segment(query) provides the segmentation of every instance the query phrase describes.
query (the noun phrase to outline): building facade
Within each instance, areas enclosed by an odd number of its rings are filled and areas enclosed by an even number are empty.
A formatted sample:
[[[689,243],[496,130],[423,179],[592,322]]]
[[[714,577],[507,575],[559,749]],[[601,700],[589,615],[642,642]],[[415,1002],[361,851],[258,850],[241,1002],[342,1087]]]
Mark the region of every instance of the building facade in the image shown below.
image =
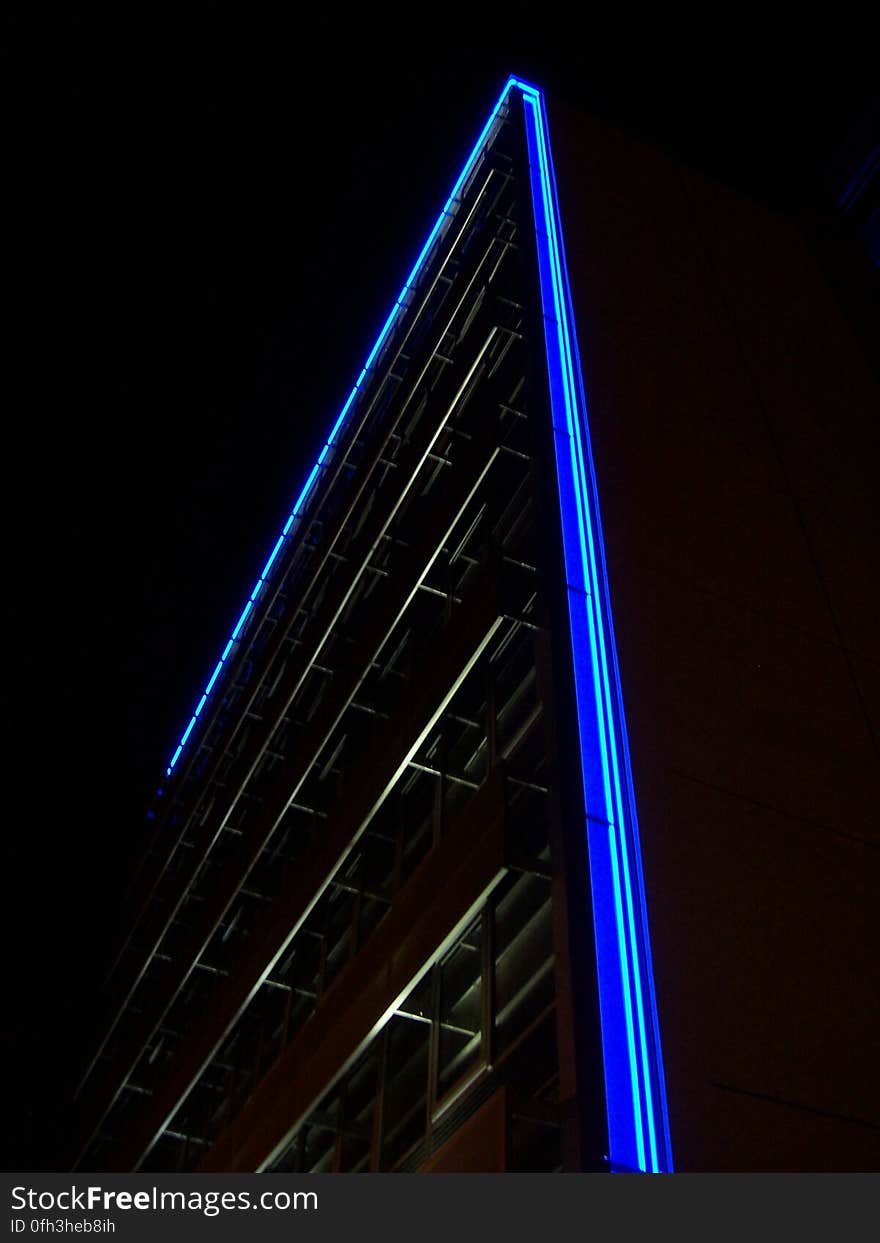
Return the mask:
[[[252,1171],[667,1171],[676,1168],[871,1168],[880,1119],[859,1054],[841,1075],[833,1042],[877,1032],[876,994],[846,954],[867,942],[876,879],[870,629],[830,546],[818,540],[800,428],[814,410],[792,378],[811,333],[838,322],[788,224],[582,118],[547,108],[539,90],[513,78],[506,85],[314,466],[173,755],[154,809],[155,836],[131,897],[132,922],[107,984],[108,1011],[80,1087],[70,1164],[87,1169]],[[841,328],[820,394],[864,431],[871,380]],[[866,555],[869,496],[852,484],[862,453],[840,484]],[[825,982],[805,942],[811,928],[824,947]],[[829,380],[846,361],[846,402]],[[861,1104],[840,1085],[861,1075]],[[846,1014],[822,1023],[839,999]]]

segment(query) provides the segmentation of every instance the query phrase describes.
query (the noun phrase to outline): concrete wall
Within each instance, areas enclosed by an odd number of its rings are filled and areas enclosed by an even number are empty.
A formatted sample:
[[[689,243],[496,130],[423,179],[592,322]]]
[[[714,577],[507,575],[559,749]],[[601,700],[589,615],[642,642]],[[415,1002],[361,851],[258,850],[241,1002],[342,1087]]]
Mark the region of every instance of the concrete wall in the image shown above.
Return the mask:
[[[878,983],[880,652],[875,488],[880,393],[794,224],[593,121],[556,108],[551,123],[568,260],[580,338],[641,827],[674,1153],[681,1170],[880,1170],[880,987]]]

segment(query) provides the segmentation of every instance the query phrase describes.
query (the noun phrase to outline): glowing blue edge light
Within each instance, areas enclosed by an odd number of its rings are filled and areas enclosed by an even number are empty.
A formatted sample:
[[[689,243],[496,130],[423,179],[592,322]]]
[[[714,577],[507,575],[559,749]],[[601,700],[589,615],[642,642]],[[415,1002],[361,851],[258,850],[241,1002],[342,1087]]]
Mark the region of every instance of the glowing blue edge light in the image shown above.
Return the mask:
[[[673,1166],[635,804],[586,411],[586,404],[563,248],[561,224],[543,95],[538,89],[517,80],[524,101],[560,503],[585,798],[598,973],[611,1169],[671,1172]]]
[[[170,775],[221,672],[235,648],[244,625],[272,567],[306,501],[354,401],[402,310],[423,264],[445,223],[456,215],[456,198],[473,168],[513,87],[521,91],[525,108],[558,477],[584,785],[598,971],[611,1169],[669,1171],[673,1168],[634,795],[621,693],[583,384],[566,269],[543,93],[515,76],[506,83],[328,436],[168,765]]]
[[[368,375],[399,316],[407,307],[406,299],[416,280],[426,257],[444,226],[456,215],[458,194],[471,172],[489,137],[510,90],[517,82],[511,76],[504,87],[413,267],[387,318],[356,382],[338,415],[330,433],[296,501],[268,560],[247,601],[223,653],[187,726],[167,766],[166,776],[170,776],[181,755],[198,717],[235,647],[247,618],[283,545],[287,541],[294,523],[311,493],[312,487],[331,449],[335,447],[341,429],[364,380]]]

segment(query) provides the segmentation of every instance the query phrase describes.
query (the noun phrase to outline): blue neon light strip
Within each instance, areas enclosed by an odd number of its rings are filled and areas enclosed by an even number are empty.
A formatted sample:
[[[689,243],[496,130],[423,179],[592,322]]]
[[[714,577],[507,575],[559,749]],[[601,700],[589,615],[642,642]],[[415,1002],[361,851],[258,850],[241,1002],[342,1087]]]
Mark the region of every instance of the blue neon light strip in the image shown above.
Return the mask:
[[[562,243],[562,234],[545,107],[541,91],[517,80],[524,101],[562,527],[585,802],[597,956],[609,1138],[609,1160],[612,1170],[671,1171],[672,1161],[637,826],[594,475],[588,437],[585,400]]]
[[[457,213],[461,191],[491,136],[510,89],[516,80],[511,78],[507,82],[422,249],[371,350],[356,382],[338,415],[331,431],[285,523],[281,533],[250,595],[234,628],[230,639],[168,764],[165,775],[170,775],[181,755],[188,739],[221,672],[233,652],[243,627],[292,528],[311,494],[312,488],[331,449],[335,447],[349,411],[365,380],[369,375],[396,322],[408,305],[408,296],[416,283],[425,260],[434,244]]]
[[[612,1170],[672,1171],[672,1160],[635,805],[617,662],[583,384],[566,271],[546,112],[540,90],[511,76],[499,98],[389,314],[254,587],[167,768],[170,775],[221,672],[236,648],[242,629],[342,429],[350,409],[402,312],[432,246],[457,211],[459,195],[489,140],[512,89],[521,91],[525,112],[563,538],[580,739],[597,956],[609,1138],[609,1160]]]

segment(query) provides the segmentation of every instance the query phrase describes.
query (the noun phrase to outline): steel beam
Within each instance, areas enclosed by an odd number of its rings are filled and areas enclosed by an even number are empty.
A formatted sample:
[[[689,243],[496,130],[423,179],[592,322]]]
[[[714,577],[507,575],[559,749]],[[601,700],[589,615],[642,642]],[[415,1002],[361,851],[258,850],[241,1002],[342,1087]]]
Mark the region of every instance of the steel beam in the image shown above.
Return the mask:
[[[324,823],[322,836],[297,872],[310,877],[312,899],[297,926],[305,919],[325,887],[501,625],[503,612],[491,580],[454,614],[439,652],[431,652],[416,686],[404,700],[398,712],[385,722],[369,752],[356,764],[335,818]],[[328,733],[329,720],[315,718],[313,745],[299,750],[275,782],[274,791],[265,802],[258,831],[252,837],[240,839],[220,874],[171,970],[171,976],[145,990],[136,1024],[125,1036],[121,1048],[83,1105],[83,1121],[75,1146],[73,1165],[78,1163],[186,979],[229,908],[241,884],[289,805],[291,786],[302,781]],[[247,976],[236,969],[225,983],[223,997],[238,996],[238,1002],[227,1011],[233,1022],[279,959],[282,949],[261,964],[263,941]],[[276,939],[287,938],[293,918],[282,895],[266,913]],[[340,694],[354,693],[354,688],[339,679]],[[337,720],[341,704],[326,712]]]
[[[292,660],[274,697],[273,716],[258,730],[230,776],[228,792],[199,834],[192,865],[175,878],[175,888],[156,911],[150,926],[126,972],[118,976],[108,1004],[103,1036],[95,1051],[89,1072],[115,1029],[171,923],[223,829],[287,709],[317,659],[375,551],[406,500],[432,445],[482,373],[500,329],[492,327],[476,357],[462,374],[452,373],[437,395],[438,413],[432,421],[423,416],[425,431],[402,456],[402,487],[389,493],[387,504],[378,510],[352,548],[350,572],[340,572],[321,613],[316,640],[298,659]],[[426,539],[431,555],[416,566],[418,555],[403,557],[399,572],[395,573],[407,591],[402,605],[395,602],[375,628],[384,638],[412,598],[498,451],[494,419],[486,412],[477,436],[450,480],[446,501]],[[360,665],[353,660],[351,693],[353,697],[375,652],[371,652]],[[494,381],[484,381],[491,394]],[[501,399],[500,389],[491,395]]]
[[[372,476],[423,383],[429,367],[494,250],[506,251],[506,243],[495,235],[488,235],[485,249],[475,248],[456,277],[457,291],[453,305],[414,353],[404,394],[394,414],[382,430],[367,465],[351,479],[345,499],[326,534],[303,587],[298,593],[298,603],[306,600],[326,574],[327,561],[372,480]],[[190,816],[208,784],[214,777],[224,751],[220,748],[199,780],[193,799],[186,808],[167,851],[147,856],[130,903],[133,918],[113,965],[115,970],[159,882],[185,834]],[[418,300],[410,309],[410,325],[395,350],[395,360],[404,350],[419,321],[419,316],[445,272],[490,187],[502,190],[502,175],[490,166],[467,212],[462,212],[444,245],[444,250],[430,281],[420,288]],[[291,613],[286,625],[279,627],[260,659],[260,671],[250,681],[236,712],[236,727],[252,704],[262,679],[279,652],[296,613]],[[309,514],[309,524],[317,517],[331,490],[339,484],[348,452],[338,452]],[[348,445],[354,443],[369,420],[381,391],[380,385],[345,438]],[[170,812],[176,805],[173,798],[166,800],[153,828],[154,839],[166,829]],[[183,787],[199,748],[195,745],[175,777],[178,790]],[[202,737],[210,730],[221,702],[218,696],[199,723]],[[284,584],[286,576],[276,573],[274,592],[260,603],[263,617],[270,610],[278,591]],[[238,662],[251,646],[241,643],[235,658]]]
[[[393,1014],[402,999],[456,941],[506,873],[504,854],[505,805],[503,776],[497,768],[484,787],[459,814],[440,843],[423,859],[361,951],[340,973],[319,1009],[274,1064],[236,1119],[226,1128],[199,1167],[201,1172],[263,1171],[281,1152],[317,1100],[341,1078]]]

